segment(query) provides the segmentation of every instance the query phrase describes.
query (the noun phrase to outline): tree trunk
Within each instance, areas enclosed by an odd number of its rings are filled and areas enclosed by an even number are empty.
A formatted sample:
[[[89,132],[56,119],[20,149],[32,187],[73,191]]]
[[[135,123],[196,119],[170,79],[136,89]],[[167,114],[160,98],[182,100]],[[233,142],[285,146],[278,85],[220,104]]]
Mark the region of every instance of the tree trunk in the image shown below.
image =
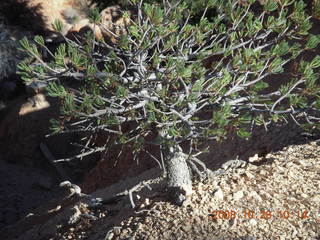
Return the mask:
[[[192,192],[192,183],[190,170],[188,166],[186,161],[188,156],[182,152],[182,149],[178,146],[170,147],[165,153],[165,158],[167,177],[167,187],[169,196],[174,203],[178,205],[182,205],[188,194],[189,196]]]

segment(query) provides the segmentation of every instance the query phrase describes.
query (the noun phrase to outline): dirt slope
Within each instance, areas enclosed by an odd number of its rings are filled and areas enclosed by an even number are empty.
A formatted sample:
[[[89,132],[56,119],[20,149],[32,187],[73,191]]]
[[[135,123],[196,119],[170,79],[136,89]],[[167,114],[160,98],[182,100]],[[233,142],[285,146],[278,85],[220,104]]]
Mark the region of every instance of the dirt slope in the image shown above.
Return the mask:
[[[320,239],[320,194],[319,190],[320,176],[320,142],[315,141],[300,145],[293,145],[274,153],[269,154],[262,158],[256,156],[250,159],[251,163],[244,167],[227,171],[224,175],[216,176],[212,181],[199,182],[194,185],[195,194],[181,207],[174,206],[166,201],[164,193],[159,192],[151,196],[142,194],[138,197],[140,205],[135,212],[124,205],[105,205],[103,209],[90,212],[98,218],[94,220],[82,218],[77,224],[70,226],[60,226],[57,234],[53,239],[87,239],[91,240],[106,239],[184,239],[237,240],[291,239],[296,240],[304,239],[313,240]],[[91,211],[84,207],[85,211]]]

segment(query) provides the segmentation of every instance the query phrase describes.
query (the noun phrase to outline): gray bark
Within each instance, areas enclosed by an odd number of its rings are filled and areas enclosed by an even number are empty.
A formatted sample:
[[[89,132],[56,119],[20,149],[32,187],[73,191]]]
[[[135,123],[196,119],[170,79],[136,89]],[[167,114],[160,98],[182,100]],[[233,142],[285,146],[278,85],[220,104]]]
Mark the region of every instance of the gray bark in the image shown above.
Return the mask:
[[[167,187],[169,196],[174,203],[178,205],[182,205],[188,195],[192,194],[192,186],[191,173],[186,161],[188,156],[184,154],[179,146],[175,146],[177,147],[172,147],[166,151],[165,156],[166,160],[167,182]]]

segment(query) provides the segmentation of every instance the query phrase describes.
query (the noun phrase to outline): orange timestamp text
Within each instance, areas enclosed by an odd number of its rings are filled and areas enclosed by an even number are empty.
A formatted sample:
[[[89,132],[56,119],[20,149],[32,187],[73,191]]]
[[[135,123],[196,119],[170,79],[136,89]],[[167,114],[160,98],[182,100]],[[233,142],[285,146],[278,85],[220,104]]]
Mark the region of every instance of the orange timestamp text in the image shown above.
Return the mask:
[[[291,218],[306,219],[310,218],[310,213],[306,210],[296,210],[298,211],[282,210],[272,211],[268,210],[252,211],[254,210],[245,209],[244,211],[240,212],[241,211],[229,210],[216,210],[212,211],[209,215],[213,220],[218,219],[230,219],[239,218],[252,219],[254,218],[259,219],[263,219],[268,220],[276,217],[277,218],[287,219]]]

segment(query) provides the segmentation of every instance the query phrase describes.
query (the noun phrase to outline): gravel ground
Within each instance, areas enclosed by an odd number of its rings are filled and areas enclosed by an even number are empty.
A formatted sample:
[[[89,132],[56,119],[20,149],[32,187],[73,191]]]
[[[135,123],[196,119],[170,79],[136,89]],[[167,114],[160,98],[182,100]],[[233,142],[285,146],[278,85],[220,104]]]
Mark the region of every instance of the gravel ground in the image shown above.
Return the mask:
[[[182,207],[178,207],[166,201],[164,193],[151,196],[140,194],[139,199],[139,207],[134,211],[124,207],[107,206],[103,209],[91,211],[84,206],[80,211],[95,215],[96,219],[82,219],[77,224],[70,226],[59,226],[58,235],[51,239],[86,239],[91,240],[132,239],[179,239],[242,240],[289,239],[296,240],[300,239],[313,240],[320,239],[320,194],[319,190],[320,176],[320,144],[316,141],[305,144],[289,146],[278,152],[268,154],[264,157],[255,156],[250,158],[248,164],[244,167],[232,170],[210,180],[194,183],[194,193],[185,203]]]

